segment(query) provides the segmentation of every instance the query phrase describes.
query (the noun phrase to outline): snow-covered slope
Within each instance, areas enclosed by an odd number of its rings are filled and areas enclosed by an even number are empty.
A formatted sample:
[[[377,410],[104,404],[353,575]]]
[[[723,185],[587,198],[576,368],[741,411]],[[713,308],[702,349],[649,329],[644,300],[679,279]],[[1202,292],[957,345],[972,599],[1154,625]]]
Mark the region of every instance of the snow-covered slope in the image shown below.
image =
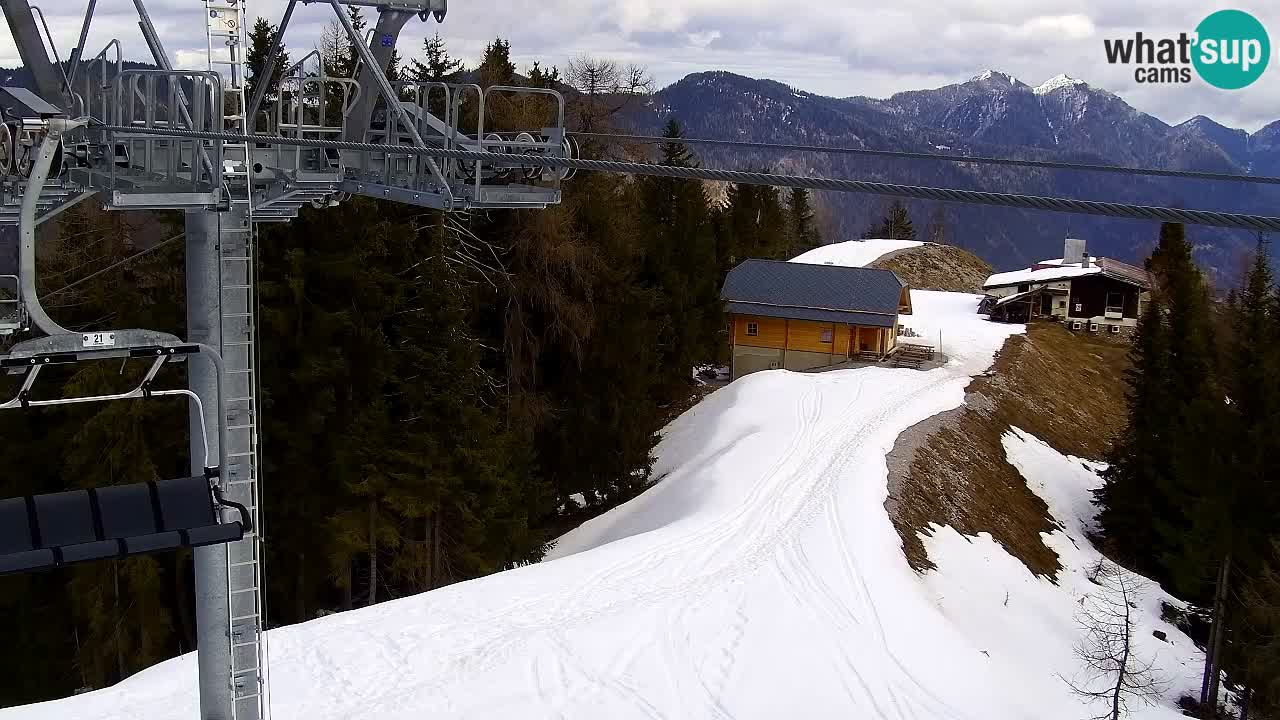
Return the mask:
[[[866,266],[889,253],[923,245],[924,242],[886,239],[869,239],[848,241],[821,246],[795,257],[790,261],[811,264],[830,264],[848,266]]]
[[[990,665],[997,677],[1018,678],[1000,689],[1010,701],[1028,709],[1042,708],[1026,717],[1073,718],[1101,716],[1109,706],[1083,704],[1070,690],[1066,680],[1091,690],[1101,690],[1106,683],[1087,672],[1074,652],[1084,636],[1079,620],[1082,598],[1104,591],[1089,578],[1102,556],[1087,539],[1096,510],[1091,504],[1091,491],[1100,485],[1100,464],[1059,453],[1046,443],[1014,427],[1002,439],[1008,460],[1026,479],[1031,489],[1045,501],[1061,529],[1043,537],[1047,545],[1059,555],[1063,567],[1054,584],[1035,577],[988,535],[966,538],[948,527],[935,527],[935,533],[923,541],[938,569],[924,578],[940,609],[966,637],[971,649],[983,653],[982,663]],[[1182,717],[1174,706],[1180,696],[1198,693],[1203,656],[1188,637],[1161,619],[1163,602],[1182,609],[1186,605],[1134,573],[1125,575],[1137,590],[1133,637],[1134,667],[1154,664],[1154,677],[1163,690],[1161,702],[1150,705],[1132,699],[1129,716],[1132,720]],[[1169,641],[1157,640],[1152,634],[1156,629],[1166,632]]]
[[[978,295],[914,291],[914,315],[903,320],[926,339],[944,330],[948,365],[928,371],[874,367],[808,374],[774,371],[750,375],[714,393],[668,426],[657,449],[656,485],[642,496],[568,533],[543,563],[270,633],[273,716],[277,720],[469,718],[861,718],[890,720],[1059,718],[1073,720],[1089,715],[1054,673],[1072,671],[1073,617],[1082,568],[1094,556],[1080,534],[1081,499],[1093,475],[1019,437],[1008,450],[1067,528],[1048,538],[1064,557],[1063,585],[1036,578],[994,544],[940,529],[927,542],[940,570],[922,577],[909,568],[886,510],[886,455],[900,432],[923,419],[961,404],[970,377],[986,370],[1006,338],[1022,327],[990,323],[975,314]],[[155,667],[109,689],[47,704],[0,711],[4,720],[189,720],[196,716],[194,655]],[[1172,665],[1195,658],[1187,638],[1166,627],[1175,643],[1160,659]],[[1154,592],[1142,606],[1144,628],[1158,625]],[[1166,703],[1147,717],[1177,717]]]

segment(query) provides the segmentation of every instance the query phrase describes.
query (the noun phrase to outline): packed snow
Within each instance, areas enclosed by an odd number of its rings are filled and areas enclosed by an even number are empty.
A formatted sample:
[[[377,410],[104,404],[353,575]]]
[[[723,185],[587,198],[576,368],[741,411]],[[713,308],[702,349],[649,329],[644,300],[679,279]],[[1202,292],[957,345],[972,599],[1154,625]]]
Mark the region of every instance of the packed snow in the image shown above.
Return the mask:
[[[919,241],[884,239],[865,239],[834,243],[816,248],[793,258],[791,262],[811,264],[824,264],[861,267],[868,265],[886,254],[920,246],[926,244]]]
[[[824,718],[1002,720],[1037,718],[1076,720],[1089,714],[1055,674],[1077,672],[1069,649],[1079,635],[1073,620],[1079,594],[1090,591],[1082,571],[1096,556],[1083,536],[1095,467],[1060,455],[1016,431],[1005,443],[1010,457],[1064,526],[1045,540],[1064,557],[1060,585],[1035,577],[988,538],[965,538],[940,527],[925,541],[939,570],[922,575],[910,569],[887,511],[887,455],[901,432],[926,418],[961,405],[972,376],[986,371],[1006,339],[1024,327],[990,322],[976,314],[979,295],[913,291],[914,314],[902,320],[926,340],[942,334],[946,365],[927,371],[876,366],[814,373],[759,372],[719,389],[667,427],[656,450],[655,485],[644,494],[564,535],[542,563],[269,632],[272,714],[276,720],[471,718]],[[195,656],[187,655],[138,674],[114,687],[49,703],[0,711],[2,720],[189,720],[197,715]],[[1157,647],[1148,636],[1140,647],[1185,683],[1196,656],[1187,638],[1157,621],[1160,593],[1144,594],[1142,628],[1165,628],[1173,645]],[[892,249],[877,242],[839,257],[861,265]],[[1143,717],[1177,717],[1166,702]]]

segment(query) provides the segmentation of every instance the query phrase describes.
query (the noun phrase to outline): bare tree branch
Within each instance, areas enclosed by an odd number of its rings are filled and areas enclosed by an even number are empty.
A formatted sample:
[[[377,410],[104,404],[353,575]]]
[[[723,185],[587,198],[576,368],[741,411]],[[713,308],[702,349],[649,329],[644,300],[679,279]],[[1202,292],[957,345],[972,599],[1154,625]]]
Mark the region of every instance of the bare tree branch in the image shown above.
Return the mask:
[[[1081,598],[1081,609],[1077,615],[1077,621],[1084,631],[1084,636],[1075,649],[1076,657],[1084,664],[1085,672],[1073,679],[1062,678],[1076,695],[1092,702],[1106,701],[1110,706],[1108,711],[1091,720],[1118,720],[1128,715],[1130,702],[1135,700],[1152,705],[1165,689],[1165,682],[1158,678],[1153,661],[1141,659],[1135,654],[1133,610],[1136,596],[1142,591],[1142,583],[1125,570],[1102,559],[1091,570],[1089,579],[1101,588],[1096,592]]]

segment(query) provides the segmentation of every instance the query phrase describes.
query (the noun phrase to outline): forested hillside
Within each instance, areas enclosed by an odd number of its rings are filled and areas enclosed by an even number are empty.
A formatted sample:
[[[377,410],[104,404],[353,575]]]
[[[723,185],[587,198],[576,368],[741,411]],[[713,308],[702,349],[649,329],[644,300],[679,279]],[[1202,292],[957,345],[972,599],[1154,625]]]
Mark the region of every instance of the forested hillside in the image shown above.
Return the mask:
[[[538,560],[551,540],[569,528],[638,494],[651,483],[652,451],[665,418],[694,391],[693,367],[720,359],[725,341],[719,288],[724,272],[741,257],[785,257],[819,243],[806,193],[731,186],[723,202],[712,202],[698,183],[583,174],[567,187],[563,205],[546,210],[451,215],[359,198],[259,232],[264,529],[269,624],[277,626],[414,593]],[[181,553],[81,566],[40,575],[0,578],[0,608],[24,652],[0,656],[0,705],[31,702],[107,685],[194,647],[190,555]],[[186,408],[176,401],[154,400],[0,415],[0,493],[3,497],[186,475]],[[137,226],[85,204],[63,215],[42,241],[39,278],[47,308],[69,328],[147,327],[183,335],[183,243],[139,246]],[[547,83],[557,69],[516,72],[506,41],[493,42],[481,67],[463,70],[434,39],[419,62],[402,69],[430,80],[465,71],[489,84]],[[584,86],[569,115],[580,126],[611,128],[619,68],[599,60],[568,68],[563,80]],[[68,385],[83,393],[117,386],[138,369],[131,364],[78,369]],[[669,164],[696,164],[673,118],[660,159]],[[179,371],[164,380],[174,387],[186,383]],[[601,158],[607,149],[587,145],[586,155]],[[165,218],[179,234],[181,216]]]

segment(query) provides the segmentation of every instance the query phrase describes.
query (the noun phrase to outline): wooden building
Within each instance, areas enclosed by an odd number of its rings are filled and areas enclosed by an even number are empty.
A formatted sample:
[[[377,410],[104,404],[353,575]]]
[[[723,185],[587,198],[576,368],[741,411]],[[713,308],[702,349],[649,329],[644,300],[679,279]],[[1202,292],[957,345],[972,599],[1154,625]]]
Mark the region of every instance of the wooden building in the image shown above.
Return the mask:
[[[732,353],[732,379],[754,372],[771,369],[805,370],[837,364],[855,357],[884,357],[896,349],[899,315],[911,313],[910,289],[891,271],[865,268],[748,259],[728,274],[722,294],[729,317],[729,337]]]
[[[1060,321],[1072,331],[1126,336],[1135,329],[1151,285],[1150,276],[1143,269],[1108,258],[1090,257],[1082,240],[1067,239],[1063,258],[1042,261],[1027,269],[993,275],[983,285],[988,297],[980,310],[989,313],[992,319],[1008,322],[1026,322],[1038,318]]]

